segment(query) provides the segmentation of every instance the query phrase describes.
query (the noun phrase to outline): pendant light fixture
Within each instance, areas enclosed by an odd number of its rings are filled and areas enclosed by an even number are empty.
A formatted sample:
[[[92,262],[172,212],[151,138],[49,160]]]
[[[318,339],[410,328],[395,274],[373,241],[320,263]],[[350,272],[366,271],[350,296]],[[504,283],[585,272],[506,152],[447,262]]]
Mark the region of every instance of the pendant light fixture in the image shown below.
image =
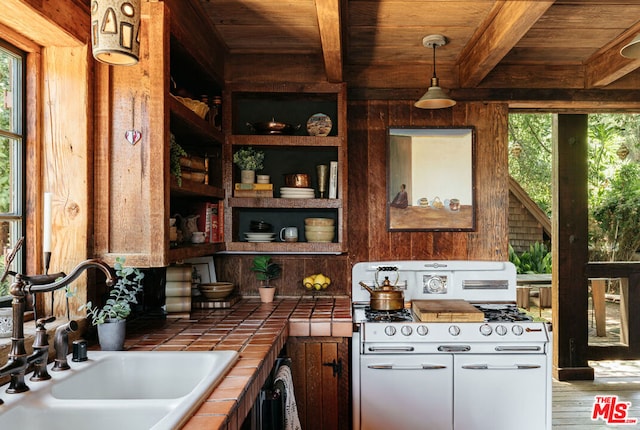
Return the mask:
[[[621,55],[627,58],[636,59],[640,58],[640,35],[637,35],[631,42],[623,47],[620,52]]]
[[[440,35],[430,35],[423,38],[423,43],[424,47],[429,47],[433,49],[433,75],[431,79],[431,84],[427,91],[414,105],[419,108],[426,109],[437,109],[450,107],[456,104],[455,100],[446,95],[439,85],[439,80],[436,74],[436,47],[444,46],[447,42],[444,36]]]
[[[141,0],[91,0],[91,32],[92,50],[94,58],[101,62],[112,65],[134,65],[138,63],[140,42],[139,38],[141,10]]]

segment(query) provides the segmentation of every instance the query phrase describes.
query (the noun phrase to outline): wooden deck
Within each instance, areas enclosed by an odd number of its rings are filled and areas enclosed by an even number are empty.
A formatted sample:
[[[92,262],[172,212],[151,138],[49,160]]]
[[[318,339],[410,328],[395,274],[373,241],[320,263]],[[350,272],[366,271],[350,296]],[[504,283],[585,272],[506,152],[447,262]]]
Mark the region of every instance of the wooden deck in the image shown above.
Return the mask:
[[[628,428],[640,428],[640,361],[602,361],[589,363],[595,370],[595,381],[584,381],[562,382],[554,380],[553,385],[552,417],[553,429],[562,430]],[[618,396],[618,402],[630,402],[627,412],[627,418],[638,418],[638,425],[609,425],[603,419],[591,420],[595,396]]]

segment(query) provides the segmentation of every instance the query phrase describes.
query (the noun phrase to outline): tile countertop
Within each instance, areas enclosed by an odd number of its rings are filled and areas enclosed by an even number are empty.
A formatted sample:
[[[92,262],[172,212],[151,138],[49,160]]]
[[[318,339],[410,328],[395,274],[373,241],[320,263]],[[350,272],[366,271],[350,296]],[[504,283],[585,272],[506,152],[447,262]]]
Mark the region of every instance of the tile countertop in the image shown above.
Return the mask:
[[[290,336],[310,336],[351,337],[352,331],[351,304],[349,297],[328,297],[316,298],[306,296],[298,297],[276,298],[273,303],[265,304],[260,302],[258,298],[246,298],[227,309],[201,309],[192,311],[190,319],[136,320],[129,325],[125,348],[129,350],[178,350],[191,351],[214,350],[234,350],[240,353],[239,360],[187,423],[182,430],[218,429],[231,430],[239,429],[265,382],[279,353]]]

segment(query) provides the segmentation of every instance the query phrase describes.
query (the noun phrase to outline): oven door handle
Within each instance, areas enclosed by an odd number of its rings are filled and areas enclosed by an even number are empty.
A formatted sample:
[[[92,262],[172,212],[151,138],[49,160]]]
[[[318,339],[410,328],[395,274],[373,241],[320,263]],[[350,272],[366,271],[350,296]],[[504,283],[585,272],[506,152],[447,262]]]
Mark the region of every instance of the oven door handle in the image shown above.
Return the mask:
[[[379,347],[371,346],[367,349],[371,352],[409,352],[414,351],[415,348],[411,346],[407,346],[389,347],[391,346]]]
[[[506,351],[510,352],[525,351],[529,352],[532,351],[541,351],[541,347],[537,346],[496,346],[494,351]]]
[[[437,365],[425,364],[413,366],[407,366],[387,364],[375,364],[371,365],[366,366],[370,369],[381,370],[433,370],[446,369],[448,366],[441,365]]]
[[[437,350],[443,352],[466,352],[471,350],[471,346],[469,345],[442,345],[437,348]]]
[[[524,370],[537,369],[542,367],[540,365],[526,364],[516,364],[509,366],[492,366],[488,364],[470,364],[468,365],[462,365],[462,369],[475,370]]]

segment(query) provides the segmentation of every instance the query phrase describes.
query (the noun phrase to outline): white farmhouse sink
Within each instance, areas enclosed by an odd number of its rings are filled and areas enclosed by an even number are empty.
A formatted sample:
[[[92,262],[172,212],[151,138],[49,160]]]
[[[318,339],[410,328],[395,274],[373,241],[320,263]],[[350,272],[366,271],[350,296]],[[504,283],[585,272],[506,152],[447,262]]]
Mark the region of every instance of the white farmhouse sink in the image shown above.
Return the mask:
[[[125,352],[90,352],[88,361],[80,363],[69,361],[72,370],[60,372],[50,372],[52,379],[48,381],[34,382],[27,381],[31,391],[19,394],[5,394],[6,386],[0,387],[0,396],[6,403],[0,406],[0,429],[19,428],[40,428],[68,430],[80,429],[105,430],[173,429],[181,427],[211,392],[237,360],[238,354],[234,351],[188,352],[148,352],[129,351]]]

